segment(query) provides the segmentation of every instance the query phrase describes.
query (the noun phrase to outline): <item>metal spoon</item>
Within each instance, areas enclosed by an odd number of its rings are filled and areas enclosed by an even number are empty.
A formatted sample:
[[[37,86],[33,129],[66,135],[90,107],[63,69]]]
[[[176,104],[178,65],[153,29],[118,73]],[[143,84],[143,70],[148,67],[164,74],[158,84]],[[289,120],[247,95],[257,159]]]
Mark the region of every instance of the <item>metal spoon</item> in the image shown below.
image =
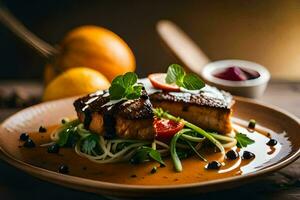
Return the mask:
[[[17,36],[31,47],[34,49],[41,55],[49,60],[53,59],[59,52],[59,50],[48,43],[41,39],[26,28],[19,20],[15,18],[7,8],[0,2],[0,21],[10,30]]]

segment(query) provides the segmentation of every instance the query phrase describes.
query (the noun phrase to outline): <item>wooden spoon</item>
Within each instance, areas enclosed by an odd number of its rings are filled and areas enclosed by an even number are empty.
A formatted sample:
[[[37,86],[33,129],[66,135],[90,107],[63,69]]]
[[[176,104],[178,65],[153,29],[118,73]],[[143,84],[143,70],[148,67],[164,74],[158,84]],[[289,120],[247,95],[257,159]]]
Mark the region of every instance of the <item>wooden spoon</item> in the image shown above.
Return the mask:
[[[201,76],[202,67],[206,64],[210,62],[210,60],[205,54],[191,38],[181,29],[172,22],[167,20],[162,20],[157,23],[157,32],[161,39],[167,47],[174,55],[177,59],[181,62],[191,71]]]

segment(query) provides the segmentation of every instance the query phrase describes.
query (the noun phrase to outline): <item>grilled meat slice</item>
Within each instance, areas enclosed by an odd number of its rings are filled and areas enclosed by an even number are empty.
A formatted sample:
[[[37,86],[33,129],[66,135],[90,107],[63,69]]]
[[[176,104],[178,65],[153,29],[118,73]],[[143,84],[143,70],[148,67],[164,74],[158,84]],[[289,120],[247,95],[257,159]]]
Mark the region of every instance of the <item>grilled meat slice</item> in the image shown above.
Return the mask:
[[[204,129],[209,130],[216,131],[219,133],[225,134],[230,133],[232,129],[230,117],[232,112],[231,108],[234,103],[230,94],[209,86],[206,87],[198,93],[176,92],[156,92],[150,95],[150,99],[153,107],[160,107],[175,116],[178,116]]]
[[[149,100],[149,98],[145,90],[143,89],[141,97],[137,99],[131,100],[110,100],[108,91],[99,91],[86,96],[79,99],[74,102],[74,106],[76,110],[79,120],[84,123],[85,128],[104,136],[110,138],[115,136],[115,134],[120,137],[133,139],[150,140],[154,138],[155,134],[153,126],[153,117],[152,106]]]

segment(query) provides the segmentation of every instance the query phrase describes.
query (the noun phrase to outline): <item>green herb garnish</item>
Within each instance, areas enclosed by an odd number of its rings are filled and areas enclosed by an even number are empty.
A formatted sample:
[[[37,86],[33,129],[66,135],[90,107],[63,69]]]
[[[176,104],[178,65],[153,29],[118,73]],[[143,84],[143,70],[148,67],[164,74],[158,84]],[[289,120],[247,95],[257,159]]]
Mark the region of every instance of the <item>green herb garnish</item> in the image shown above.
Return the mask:
[[[68,122],[64,124],[56,131],[60,132],[58,133],[59,137],[58,141],[55,142],[61,147],[73,147],[79,139],[80,138],[77,132],[77,125],[79,124],[79,120],[75,120]]]
[[[170,143],[170,150],[171,156],[174,166],[174,167],[177,172],[181,172],[182,170],[182,165],[179,157],[176,150],[176,145],[177,141],[180,137],[183,134],[190,131],[189,129],[183,129],[181,130],[174,135]]]
[[[109,89],[110,98],[111,100],[128,99],[135,99],[140,97],[142,93],[142,85],[137,84],[138,76],[133,72],[127,72],[126,74],[117,76],[118,77],[114,78]]]
[[[95,134],[92,134],[88,136],[83,139],[81,148],[82,152],[83,152],[89,155],[93,155],[96,154],[99,141],[99,136]]]
[[[187,74],[181,66],[177,64],[173,64],[169,66],[167,71],[167,75],[165,79],[166,83],[171,84],[175,83],[177,86],[182,87],[188,90],[198,90],[204,87],[205,85],[205,84],[197,75],[193,74]]]
[[[184,124],[187,127],[194,131],[199,135],[203,136],[204,137],[210,141],[216,146],[218,147],[222,154],[225,154],[225,152],[224,148],[221,143],[217,140],[216,140],[214,136],[208,132],[207,132],[199,127],[183,119],[176,117],[172,115],[160,108],[154,108],[153,111],[154,115],[159,118],[164,118],[178,122],[180,122]]]
[[[155,160],[156,161],[162,165],[166,165],[165,164],[162,159],[160,154],[157,150],[151,149],[153,148],[142,146],[144,147],[139,148],[136,152],[132,157],[130,160],[131,163],[136,164],[142,163],[150,160],[151,159]]]
[[[247,145],[253,144],[255,141],[249,138],[249,136],[248,138],[246,134],[238,133],[237,133],[235,138],[237,141],[237,147],[242,148],[247,147]]]

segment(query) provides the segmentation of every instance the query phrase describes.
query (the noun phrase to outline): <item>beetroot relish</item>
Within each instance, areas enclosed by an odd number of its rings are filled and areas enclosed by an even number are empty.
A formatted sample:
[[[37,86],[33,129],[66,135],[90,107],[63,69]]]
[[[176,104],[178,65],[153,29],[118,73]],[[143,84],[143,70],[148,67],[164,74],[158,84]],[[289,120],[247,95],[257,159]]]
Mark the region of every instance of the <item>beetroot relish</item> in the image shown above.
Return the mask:
[[[237,81],[242,81],[254,79],[259,77],[260,75],[257,71],[240,67],[234,66],[233,66],[225,68],[223,71],[213,74],[213,76],[224,80]]]

